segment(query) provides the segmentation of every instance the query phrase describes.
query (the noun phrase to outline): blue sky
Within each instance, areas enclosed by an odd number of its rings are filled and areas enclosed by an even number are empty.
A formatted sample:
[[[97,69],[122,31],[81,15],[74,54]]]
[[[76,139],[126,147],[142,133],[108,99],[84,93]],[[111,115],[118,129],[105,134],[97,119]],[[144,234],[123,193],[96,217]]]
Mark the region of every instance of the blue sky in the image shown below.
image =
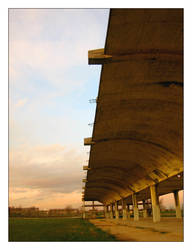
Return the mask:
[[[95,104],[90,104],[89,100],[97,97],[101,66],[88,66],[88,49],[104,48],[109,13],[109,9],[9,9],[9,67],[10,137],[10,185],[10,205],[28,206],[35,205],[41,208],[64,207],[70,203],[74,206],[79,206],[81,202],[81,181],[84,175],[82,168],[88,158],[89,148],[83,147],[83,138],[91,136],[93,128],[87,125],[94,121],[95,111]]]

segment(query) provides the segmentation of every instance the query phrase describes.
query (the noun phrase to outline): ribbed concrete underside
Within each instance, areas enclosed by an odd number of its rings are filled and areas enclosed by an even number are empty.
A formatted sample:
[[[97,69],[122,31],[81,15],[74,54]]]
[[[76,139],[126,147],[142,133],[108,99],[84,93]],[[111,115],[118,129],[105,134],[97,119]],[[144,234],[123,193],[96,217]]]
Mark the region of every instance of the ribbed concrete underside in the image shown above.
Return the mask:
[[[150,184],[161,183],[157,186],[159,194],[165,194],[183,188],[183,71],[183,45],[182,38],[183,18],[181,9],[173,9],[119,10],[111,10],[104,53],[118,59],[104,64],[102,68],[92,140],[96,143],[91,147],[88,172],[84,200],[97,200],[106,204],[125,198],[131,202],[131,193],[138,192],[138,200],[150,198],[149,189]],[[176,176],[181,173],[180,177]]]

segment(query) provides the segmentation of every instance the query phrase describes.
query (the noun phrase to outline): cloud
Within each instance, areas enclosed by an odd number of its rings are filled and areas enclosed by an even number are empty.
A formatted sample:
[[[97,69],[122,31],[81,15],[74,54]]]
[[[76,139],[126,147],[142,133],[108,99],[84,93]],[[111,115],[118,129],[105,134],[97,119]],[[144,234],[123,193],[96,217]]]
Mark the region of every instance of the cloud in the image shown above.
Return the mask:
[[[17,107],[21,107],[24,106],[27,101],[27,98],[23,99],[18,100],[18,101],[15,106]]]
[[[59,145],[52,145],[36,146],[32,147],[27,145],[24,145],[10,153],[9,160],[9,185],[10,189],[13,194],[11,199],[14,201],[23,197],[28,199],[35,198],[34,202],[38,197],[42,198],[42,194],[46,194],[48,196],[45,198],[52,196],[62,194],[63,199],[66,194],[76,192],[80,193],[81,191],[83,173],[82,166],[84,162],[85,158],[85,154],[76,148],[68,148],[67,146]]]
[[[29,67],[32,70],[39,70],[53,84],[59,85],[63,77],[63,73],[70,68],[76,65],[87,65],[87,54],[89,49],[99,48],[104,46],[104,42],[106,30],[108,10],[67,10],[63,9],[59,10],[48,10],[44,9],[40,10],[31,10],[13,9],[9,11],[9,38],[9,57],[10,72],[17,72],[13,77],[22,76],[19,72],[23,72],[25,66]],[[16,81],[11,76],[11,80]]]
[[[20,188],[10,188],[9,193],[9,205],[18,207],[19,206],[25,207],[34,206],[38,207],[41,209],[62,208],[67,207],[65,206],[73,204],[73,207],[80,207],[81,205],[81,193],[78,191],[74,191],[70,193],[66,193],[54,192],[51,193],[41,189]]]
[[[83,150],[83,137],[87,135],[87,125],[92,118],[92,114],[87,107],[89,98],[95,89],[96,74],[99,80],[99,71],[89,67],[87,62],[88,50],[103,47],[105,38],[109,10],[79,9],[9,9],[9,77],[10,117],[9,128],[10,134],[9,177],[10,199],[13,204],[27,205],[51,206],[55,207],[62,206],[69,201],[76,205],[80,200],[81,181],[83,174],[82,167],[87,156]],[[81,104],[84,100],[87,106],[82,108]],[[92,90],[87,92],[88,82]]]

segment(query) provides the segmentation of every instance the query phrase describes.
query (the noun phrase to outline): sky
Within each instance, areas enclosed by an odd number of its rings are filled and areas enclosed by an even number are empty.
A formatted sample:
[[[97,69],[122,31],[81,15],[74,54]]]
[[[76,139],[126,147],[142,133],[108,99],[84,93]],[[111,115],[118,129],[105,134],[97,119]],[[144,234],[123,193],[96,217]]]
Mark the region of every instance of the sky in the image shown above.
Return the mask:
[[[89,148],[83,147],[83,139],[92,135],[92,128],[88,124],[94,122],[95,110],[95,104],[90,104],[89,100],[97,97],[101,66],[88,66],[88,50],[102,48],[104,47],[108,21],[109,9],[9,9],[9,16],[9,205],[26,207],[31,206],[36,206],[42,209],[56,208],[62,208],[70,204],[74,207],[81,206],[82,179],[84,175],[82,168],[87,162]]]
[[[41,209],[63,208],[69,205],[76,207],[81,206],[82,179],[85,175],[81,167],[87,164],[89,148],[83,146],[83,138],[92,136],[92,127],[87,125],[94,122],[95,110],[95,104],[90,104],[89,100],[97,97],[101,67],[97,65],[88,66],[88,50],[104,48],[109,14],[109,9],[9,9],[9,205],[26,207],[35,206]],[[161,199],[169,206],[173,205],[173,196],[171,194]]]

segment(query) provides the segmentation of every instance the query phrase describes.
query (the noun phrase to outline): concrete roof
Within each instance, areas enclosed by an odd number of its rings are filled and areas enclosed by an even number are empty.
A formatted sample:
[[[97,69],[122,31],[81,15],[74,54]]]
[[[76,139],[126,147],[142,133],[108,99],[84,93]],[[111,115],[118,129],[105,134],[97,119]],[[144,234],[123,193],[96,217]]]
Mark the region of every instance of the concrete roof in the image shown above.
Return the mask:
[[[183,172],[183,32],[183,9],[111,9],[110,14],[105,47],[104,50],[89,51],[89,64],[103,64],[101,74],[94,126],[87,175],[84,200],[97,200],[106,204],[125,198],[129,201],[132,193],[137,191],[139,199],[149,198],[149,186],[156,183],[160,183],[158,187],[159,194],[165,194],[183,188],[183,176],[177,177],[178,174]]]

